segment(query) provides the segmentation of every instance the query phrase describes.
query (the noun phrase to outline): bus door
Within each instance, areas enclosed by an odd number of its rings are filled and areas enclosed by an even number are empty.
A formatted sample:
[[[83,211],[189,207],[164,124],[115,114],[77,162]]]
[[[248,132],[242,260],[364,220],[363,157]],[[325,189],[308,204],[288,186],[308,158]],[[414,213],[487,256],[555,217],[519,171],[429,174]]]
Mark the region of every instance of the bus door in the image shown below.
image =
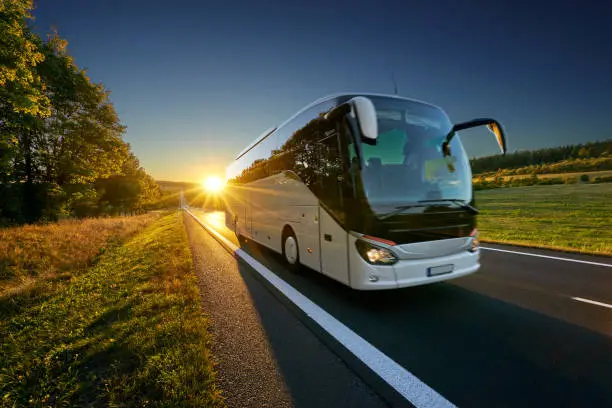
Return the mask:
[[[343,194],[345,173],[344,169],[345,165],[342,150],[342,139],[338,124],[333,124],[333,128],[328,129],[322,136],[317,145],[319,161],[317,187],[319,199],[321,204],[319,212],[319,226],[321,257],[321,272],[345,284],[349,284],[348,257],[347,247],[348,243],[347,233],[342,226],[345,216]]]

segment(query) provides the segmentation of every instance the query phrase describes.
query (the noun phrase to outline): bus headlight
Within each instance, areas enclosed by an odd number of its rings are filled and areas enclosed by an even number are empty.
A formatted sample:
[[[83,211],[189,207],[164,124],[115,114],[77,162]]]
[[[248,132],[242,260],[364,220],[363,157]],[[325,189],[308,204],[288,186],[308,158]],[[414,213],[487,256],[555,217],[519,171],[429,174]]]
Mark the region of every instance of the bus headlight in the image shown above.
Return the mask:
[[[356,246],[358,251],[362,258],[367,262],[371,264],[378,265],[391,265],[396,263],[398,259],[393,252],[388,249],[376,246],[368,242],[361,240],[356,240]]]
[[[479,248],[479,236],[478,231],[475,227],[474,229],[470,235],[472,238],[472,240],[470,244],[470,248],[469,251],[472,252],[476,252]]]

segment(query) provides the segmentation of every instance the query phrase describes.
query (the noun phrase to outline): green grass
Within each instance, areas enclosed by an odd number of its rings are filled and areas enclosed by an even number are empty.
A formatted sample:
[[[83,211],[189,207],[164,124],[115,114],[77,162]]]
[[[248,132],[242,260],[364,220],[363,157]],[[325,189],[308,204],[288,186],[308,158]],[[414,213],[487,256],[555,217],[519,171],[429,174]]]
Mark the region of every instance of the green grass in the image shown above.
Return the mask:
[[[223,402],[216,384],[209,348],[208,320],[201,312],[199,290],[192,270],[191,255],[182,221],[175,213],[158,219],[125,243],[115,245],[97,257],[95,265],[57,275],[51,279],[42,279],[21,291],[4,293],[0,300],[0,406],[123,406],[221,406]]]
[[[495,189],[476,192],[476,202],[480,210],[479,223],[478,227],[483,241],[514,244],[594,254],[612,255],[612,184],[583,184],[536,186]]]

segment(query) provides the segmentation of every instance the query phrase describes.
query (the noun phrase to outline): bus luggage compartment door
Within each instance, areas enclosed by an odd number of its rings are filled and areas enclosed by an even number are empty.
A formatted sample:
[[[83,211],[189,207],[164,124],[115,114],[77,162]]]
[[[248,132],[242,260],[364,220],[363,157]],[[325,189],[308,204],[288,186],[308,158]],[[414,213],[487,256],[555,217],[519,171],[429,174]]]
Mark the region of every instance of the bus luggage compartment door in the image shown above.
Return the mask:
[[[320,208],[320,235],[321,257],[321,269],[323,273],[345,284],[349,285],[348,273],[347,238],[347,232],[329,215],[325,209]]]

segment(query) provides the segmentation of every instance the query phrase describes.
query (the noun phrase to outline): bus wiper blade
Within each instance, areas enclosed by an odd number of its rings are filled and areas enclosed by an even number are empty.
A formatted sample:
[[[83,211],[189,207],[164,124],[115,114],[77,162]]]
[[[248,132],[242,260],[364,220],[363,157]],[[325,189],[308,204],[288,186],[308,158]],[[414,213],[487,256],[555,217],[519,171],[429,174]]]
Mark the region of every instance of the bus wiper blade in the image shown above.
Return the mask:
[[[421,207],[425,206],[425,204],[415,203],[411,204],[405,205],[395,207],[395,208],[392,212],[385,214],[381,217],[379,217],[380,221],[394,216],[408,209],[417,207]]]
[[[459,204],[461,208],[467,209],[474,213],[474,214],[478,214],[479,210],[475,207],[461,199],[439,199],[435,200],[419,200],[419,203],[442,203],[449,202]]]

